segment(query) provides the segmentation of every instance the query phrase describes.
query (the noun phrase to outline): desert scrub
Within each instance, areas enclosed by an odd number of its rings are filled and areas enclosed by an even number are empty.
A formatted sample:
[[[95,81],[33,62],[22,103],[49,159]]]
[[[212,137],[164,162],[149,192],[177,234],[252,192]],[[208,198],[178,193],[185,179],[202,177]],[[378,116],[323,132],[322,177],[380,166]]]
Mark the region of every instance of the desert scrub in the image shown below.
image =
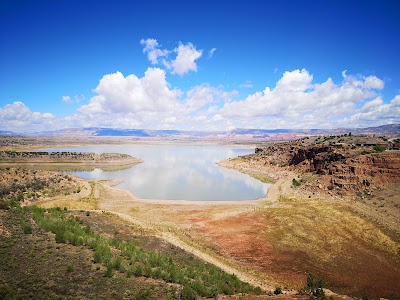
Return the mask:
[[[295,187],[297,187],[301,185],[301,182],[293,178],[292,181],[292,185]]]
[[[93,250],[93,262],[103,264],[106,268],[103,276],[112,277],[115,270],[130,276],[144,276],[150,278],[159,279],[182,286],[182,296],[186,293],[188,298],[197,297],[214,297],[220,294],[231,295],[237,293],[262,294],[261,290],[241,281],[233,274],[228,274],[215,266],[195,259],[183,262],[175,260],[169,255],[153,251],[145,251],[141,248],[136,246],[134,242],[129,242],[110,239],[94,233],[89,227],[84,225],[82,221],[72,217],[66,212],[59,208],[45,210],[37,207],[24,207],[26,211],[31,212],[37,224],[42,228],[55,234],[56,241],[60,243],[69,243],[73,245],[84,245]]]
[[[320,278],[315,278],[313,274],[309,273],[307,276],[307,281],[305,287],[304,287],[300,290],[300,294],[306,294],[310,295],[310,300],[327,300],[334,299],[332,296],[328,298],[325,294],[324,289],[324,281]]]

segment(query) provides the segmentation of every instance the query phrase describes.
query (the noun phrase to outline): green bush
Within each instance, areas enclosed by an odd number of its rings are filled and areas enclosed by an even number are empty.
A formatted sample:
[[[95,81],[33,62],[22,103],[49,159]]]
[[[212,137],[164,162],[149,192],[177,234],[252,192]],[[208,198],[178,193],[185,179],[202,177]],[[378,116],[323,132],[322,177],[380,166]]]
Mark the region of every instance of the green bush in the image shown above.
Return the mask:
[[[280,287],[276,287],[276,288],[274,292],[275,295],[282,294],[282,289]]]
[[[150,289],[141,289],[136,291],[133,298],[135,300],[148,300],[153,299],[152,296],[153,288],[148,288]]]
[[[32,227],[29,225],[25,224],[24,226],[23,224],[23,233],[26,234],[32,234]]]
[[[185,285],[182,290],[180,299],[183,300],[195,300],[197,298],[196,295],[196,294],[192,288]]]
[[[312,274],[308,274],[307,279],[306,286],[303,288],[302,292],[304,293],[308,293],[310,296],[309,300],[326,300],[328,299],[325,294],[324,289],[323,291],[324,282],[321,278],[317,278]]]
[[[104,275],[105,277],[109,277],[111,278],[113,274],[113,266],[112,264],[108,264],[106,268],[106,272],[105,270]]]
[[[137,277],[139,277],[143,275],[143,271],[141,266],[132,266],[133,270],[133,275]]]
[[[292,183],[293,186],[296,187],[300,186],[302,184],[300,182],[293,178]]]
[[[374,149],[375,152],[381,152],[385,151],[385,148],[383,146],[379,145],[375,145],[373,149]]]

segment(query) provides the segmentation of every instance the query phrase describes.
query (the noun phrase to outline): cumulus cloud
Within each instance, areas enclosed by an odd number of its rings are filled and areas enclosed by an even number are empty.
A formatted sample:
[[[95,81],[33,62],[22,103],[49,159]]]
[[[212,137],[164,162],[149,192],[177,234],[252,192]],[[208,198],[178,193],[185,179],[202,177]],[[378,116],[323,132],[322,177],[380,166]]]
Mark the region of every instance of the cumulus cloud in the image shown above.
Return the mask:
[[[39,131],[51,128],[55,128],[56,123],[54,114],[49,113],[45,113],[33,112],[23,103],[18,101],[11,104],[8,104],[1,108],[0,109],[0,128],[4,130],[17,131]]]
[[[158,68],[149,68],[141,79],[133,74],[126,76],[119,72],[103,76],[95,90],[96,94],[87,105],[83,105],[79,110],[79,119],[87,126],[106,126],[125,128],[130,127],[153,128],[159,129],[176,127],[185,128],[192,125],[194,119],[203,116],[209,120],[209,115],[216,112],[209,110],[211,106],[221,107],[225,103],[231,102],[238,95],[238,91],[225,91],[220,87],[215,87],[205,84],[191,88],[186,92],[176,89],[171,89],[165,77],[166,71]]]
[[[368,89],[373,89],[382,90],[384,87],[384,82],[380,79],[375,76],[370,76],[368,77],[364,77],[364,84],[363,86]]]
[[[179,46],[171,51],[166,49],[160,49],[159,45],[156,39],[149,39],[143,39],[139,42],[144,46],[143,53],[147,53],[149,61],[153,64],[161,64],[167,69],[172,69],[172,74],[177,74],[182,76],[190,71],[197,71],[197,67],[196,60],[202,56],[202,50],[197,50],[195,46],[191,43],[184,44],[181,42],[179,42]],[[210,50],[209,55],[214,53],[216,51],[216,47]],[[176,55],[175,59],[169,58],[168,56]]]
[[[173,73],[181,76],[190,71],[194,71],[197,72],[197,65],[195,61],[202,56],[202,50],[197,50],[193,44],[189,43],[185,45],[181,43],[174,51],[178,54],[177,55],[176,59],[172,61]]]
[[[364,104],[362,108],[349,117],[341,120],[340,124],[362,124],[362,126],[372,126],[388,124],[396,124],[400,123],[400,95],[396,95],[390,102],[385,104],[380,97]]]
[[[163,49],[165,50],[159,49],[159,45],[156,39],[152,39],[148,38],[150,39],[141,39],[140,44],[144,46],[143,53],[147,53],[149,61],[153,64],[155,64],[159,63],[159,58],[167,56],[169,54],[169,50]]]
[[[310,126],[313,127],[332,127],[341,118],[354,113],[361,104],[365,110],[369,106],[382,106],[382,102],[372,100],[384,86],[383,81],[374,76],[359,78],[347,75],[345,71],[342,73],[344,80],[341,84],[335,84],[331,78],[322,83],[314,83],[312,75],[306,69],[301,70],[286,71],[273,89],[266,87],[263,92],[257,92],[248,96],[242,100],[225,104],[221,111],[221,115],[227,118],[232,118],[236,120],[242,120],[248,118],[253,118],[253,123],[266,124],[270,120],[274,120],[271,124],[280,119],[289,126],[304,127]]]
[[[353,127],[371,126],[392,123],[400,123],[400,95],[395,96],[391,101],[385,101],[381,92],[384,88],[384,82],[375,76],[354,76],[343,73],[343,82],[335,83],[330,77],[322,82],[315,82],[313,75],[305,69],[285,72],[274,87],[266,87],[263,91],[259,91],[241,98],[238,91],[226,91],[223,86],[214,86],[207,84],[195,86],[185,91],[173,87],[166,79],[166,70],[158,68],[149,68],[141,78],[133,74],[125,76],[120,72],[105,75],[94,90],[95,95],[84,105],[77,109],[75,114],[61,118],[49,113],[32,112],[23,102],[16,102],[0,107],[0,130],[23,131],[33,131],[77,127],[147,128],[161,129],[212,130],[229,130],[235,128],[312,128]],[[78,102],[76,97],[62,96],[64,102]]]
[[[222,88],[213,87],[207,84],[203,84],[203,85],[195,87],[191,89],[186,93],[185,106],[195,110],[207,104],[214,103],[218,103],[222,104],[231,102],[239,93],[235,90],[227,92],[221,89]]]
[[[133,74],[125,76],[120,72],[105,75],[100,81],[95,91],[97,95],[91,99],[89,104],[82,106],[79,111],[84,114],[115,113],[142,113],[149,112],[153,113],[157,112],[161,113],[167,111],[175,110],[177,103],[176,98],[182,93],[178,90],[171,90],[169,87],[165,77],[165,71],[158,68],[149,68],[145,73],[144,78],[139,78]]]

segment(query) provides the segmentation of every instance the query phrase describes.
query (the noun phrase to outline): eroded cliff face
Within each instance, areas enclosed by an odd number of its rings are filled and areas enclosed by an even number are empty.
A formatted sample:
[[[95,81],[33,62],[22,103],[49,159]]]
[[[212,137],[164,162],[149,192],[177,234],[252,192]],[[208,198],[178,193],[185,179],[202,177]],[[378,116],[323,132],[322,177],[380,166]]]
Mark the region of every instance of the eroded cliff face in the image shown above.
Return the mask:
[[[256,148],[256,154],[250,159],[258,161],[261,164],[281,167],[301,173],[310,173],[319,175],[314,182],[308,182],[308,186],[312,187],[318,186],[319,189],[327,189],[330,191],[335,191],[341,194],[358,193],[367,191],[371,189],[377,189],[382,188],[389,184],[400,183],[400,152],[389,152],[373,153],[372,149],[369,153],[365,153],[365,150],[328,146],[303,146],[293,143],[282,143],[263,148]]]

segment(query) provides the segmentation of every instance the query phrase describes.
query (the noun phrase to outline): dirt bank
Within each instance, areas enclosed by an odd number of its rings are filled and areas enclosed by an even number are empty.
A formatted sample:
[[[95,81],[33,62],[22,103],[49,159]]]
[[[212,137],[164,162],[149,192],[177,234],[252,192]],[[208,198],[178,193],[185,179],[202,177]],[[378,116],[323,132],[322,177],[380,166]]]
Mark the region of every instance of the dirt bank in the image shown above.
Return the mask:
[[[28,152],[6,151],[0,151],[0,160],[1,164],[27,164],[31,165],[56,164],[61,165],[65,164],[70,165],[97,166],[132,165],[143,162],[141,160],[125,154],[113,153],[104,153],[100,154],[80,152]]]

